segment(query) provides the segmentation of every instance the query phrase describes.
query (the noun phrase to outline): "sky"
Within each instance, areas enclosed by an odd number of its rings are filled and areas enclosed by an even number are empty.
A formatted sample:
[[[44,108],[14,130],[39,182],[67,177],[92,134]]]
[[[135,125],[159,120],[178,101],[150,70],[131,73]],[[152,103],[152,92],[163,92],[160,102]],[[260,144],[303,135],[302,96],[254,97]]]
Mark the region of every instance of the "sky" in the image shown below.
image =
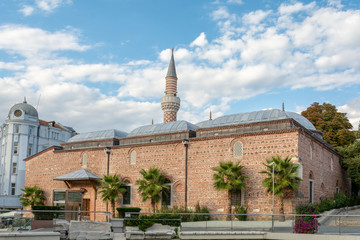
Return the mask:
[[[0,0],[0,122],[5,122],[10,108],[25,99],[38,110],[40,119],[47,121],[55,120],[66,126],[71,126],[79,133],[110,129],[116,129],[128,132],[140,126],[163,122],[163,114],[160,104],[165,88],[165,78],[173,47],[178,81],[178,96],[182,100],[177,120],[185,120],[194,124],[209,119],[210,110],[214,118],[224,115],[270,109],[281,109],[284,101],[285,110],[300,113],[315,102],[332,104],[347,115],[354,128],[358,128],[360,117],[360,0],[280,1],[276,0],[101,0]]]

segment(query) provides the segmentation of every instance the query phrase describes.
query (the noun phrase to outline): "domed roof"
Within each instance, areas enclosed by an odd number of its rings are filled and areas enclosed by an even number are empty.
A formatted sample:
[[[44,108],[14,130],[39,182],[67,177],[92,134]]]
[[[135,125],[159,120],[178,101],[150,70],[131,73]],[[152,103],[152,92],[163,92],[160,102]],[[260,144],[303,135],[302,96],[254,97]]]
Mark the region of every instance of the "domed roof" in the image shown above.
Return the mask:
[[[36,109],[31,105],[26,102],[26,99],[23,99],[25,100],[21,103],[18,103],[16,104],[10,109],[9,114],[10,115],[17,110],[21,110],[27,115],[28,115],[39,118],[38,117],[38,113]]]
[[[185,131],[194,130],[198,128],[198,126],[192,124],[186,121],[182,120],[180,121],[176,121],[170,122],[151,125],[142,126],[135,129],[129,133],[128,137],[140,136],[149,135],[178,132]]]
[[[289,112],[283,111],[276,109],[269,110],[257,111],[252,112],[227,115],[210,120],[205,121],[195,124],[201,128],[207,128],[224,126],[253,123],[270,121],[288,119],[293,119],[309,130],[316,130],[313,124],[307,119],[301,115],[293,112]]]
[[[107,139],[116,138],[126,137],[128,134],[125,132],[114,129],[108,129],[110,130],[95,131],[93,132],[81,133],[70,138],[67,142],[75,142],[90,141]]]

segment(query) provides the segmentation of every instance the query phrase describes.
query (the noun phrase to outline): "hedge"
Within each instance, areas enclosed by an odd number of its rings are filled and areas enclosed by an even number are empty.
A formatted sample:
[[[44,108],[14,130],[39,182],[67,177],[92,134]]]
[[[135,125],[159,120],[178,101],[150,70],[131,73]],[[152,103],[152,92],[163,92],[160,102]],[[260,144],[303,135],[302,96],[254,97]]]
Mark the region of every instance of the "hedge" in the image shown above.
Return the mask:
[[[58,211],[57,212],[37,212],[33,212],[35,221],[36,220],[51,220],[58,217],[60,213],[61,212],[58,212],[61,208],[60,206],[32,206],[32,210],[41,210],[52,211]]]
[[[119,207],[121,208],[116,208],[118,212],[118,214],[120,218],[124,218],[125,217],[125,213],[128,212],[140,212],[141,210],[141,208],[133,207]],[[136,214],[132,214],[132,216],[134,215]]]

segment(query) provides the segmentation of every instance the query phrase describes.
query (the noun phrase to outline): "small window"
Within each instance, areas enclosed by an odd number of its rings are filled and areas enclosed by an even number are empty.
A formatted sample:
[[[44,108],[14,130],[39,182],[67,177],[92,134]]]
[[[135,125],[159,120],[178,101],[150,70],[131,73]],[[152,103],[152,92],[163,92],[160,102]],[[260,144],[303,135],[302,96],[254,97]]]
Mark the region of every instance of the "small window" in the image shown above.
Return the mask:
[[[12,174],[16,174],[17,172],[17,163],[15,162],[13,162],[12,167]]]
[[[314,159],[313,158],[313,150],[311,144],[310,146],[310,150],[309,148],[310,156],[310,160]]]
[[[20,131],[20,125],[14,125],[14,133],[19,133]]]
[[[32,144],[29,144],[28,147],[28,156],[31,156],[32,154]]]
[[[18,153],[18,143],[16,142],[14,142],[14,146],[13,153],[17,155]]]
[[[131,152],[130,157],[130,164],[136,164],[136,151],[135,150]]]
[[[86,167],[87,165],[87,156],[88,155],[84,154],[82,156],[82,163],[81,163],[83,167]]]
[[[81,202],[82,198],[82,192],[68,192],[68,202]]]
[[[127,191],[123,193],[122,196],[122,205],[131,205],[131,186],[132,185],[128,184],[124,187],[126,190]]]
[[[170,181],[170,180],[167,179],[165,183],[168,187],[168,188],[163,190],[162,194],[161,205],[164,206],[171,206],[172,198],[172,185]]]
[[[29,127],[29,135],[33,135],[34,131],[33,132],[34,128],[33,127]]]
[[[296,171],[297,177],[300,177],[298,178],[303,179],[303,167],[301,163],[296,163],[299,165]]]
[[[65,201],[66,192],[64,191],[54,191],[53,196],[53,200],[54,202],[58,202]]]
[[[241,190],[235,189],[234,188],[231,192],[231,197],[232,197],[231,201],[231,205],[234,206],[236,206],[241,205],[242,201],[241,200],[241,194],[242,196]]]
[[[243,144],[239,141],[235,142],[235,143],[233,147],[233,156],[235,157],[239,157],[243,156]]]
[[[314,181],[311,179],[309,181],[309,203],[313,203],[313,195],[314,191],[313,186]]]
[[[11,195],[15,195],[16,189],[16,185],[17,184],[13,183],[11,185]]]
[[[330,168],[332,172],[333,170],[333,158],[331,158],[330,161]]]

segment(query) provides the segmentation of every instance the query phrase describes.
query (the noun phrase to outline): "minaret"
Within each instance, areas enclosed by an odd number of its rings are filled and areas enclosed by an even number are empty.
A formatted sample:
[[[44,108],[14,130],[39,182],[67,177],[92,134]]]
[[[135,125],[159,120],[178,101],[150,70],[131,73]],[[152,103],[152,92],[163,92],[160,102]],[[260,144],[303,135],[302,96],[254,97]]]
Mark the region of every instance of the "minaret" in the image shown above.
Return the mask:
[[[180,98],[176,96],[177,94],[177,78],[174,59],[173,48],[170,63],[169,65],[167,74],[165,79],[166,79],[165,95],[161,100],[161,105],[162,109],[164,112],[164,123],[169,122],[176,121],[177,119],[177,113],[180,107]]]

